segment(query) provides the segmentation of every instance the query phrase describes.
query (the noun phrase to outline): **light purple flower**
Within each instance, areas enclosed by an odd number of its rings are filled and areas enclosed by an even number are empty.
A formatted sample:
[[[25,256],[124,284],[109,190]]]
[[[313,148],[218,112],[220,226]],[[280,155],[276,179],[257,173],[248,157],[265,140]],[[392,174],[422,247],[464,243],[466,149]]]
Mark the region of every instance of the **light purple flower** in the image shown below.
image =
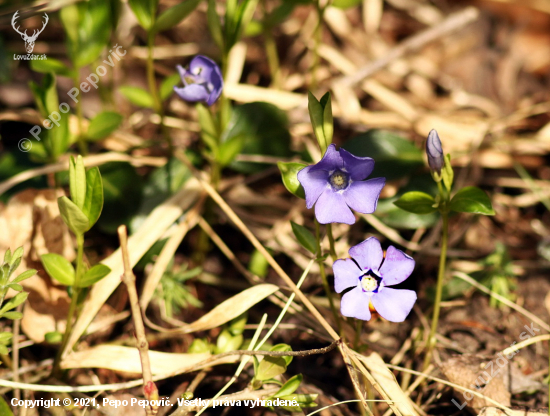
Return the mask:
[[[357,157],[343,149],[336,150],[335,145],[331,143],[322,159],[317,164],[306,167],[299,171],[297,177],[304,189],[306,198],[306,205],[309,210],[315,205],[315,215],[319,223],[324,224],[335,222],[349,224],[355,223],[355,217],[350,209],[366,214],[373,213],[376,209],[379,196],[382,189],[385,184],[385,178],[376,178],[364,181],[370,174],[374,167],[374,159],[367,157]]]
[[[223,81],[220,69],[216,63],[209,58],[201,55],[197,55],[191,61],[189,65],[189,69],[185,69],[178,64],[177,69],[185,87],[174,87],[174,91],[183,99],[190,102],[204,102],[210,106],[218,99],[221,94],[223,86]]]
[[[437,172],[437,174],[441,174],[441,170],[445,163],[443,154],[441,141],[436,130],[432,129],[429,134],[426,143],[426,150],[428,161],[430,168],[433,172]]]
[[[335,289],[338,294],[351,286],[353,289],[344,294],[341,300],[341,311],[342,315],[368,321],[371,317],[370,309],[374,309],[380,315],[387,320],[393,322],[403,322],[411,310],[417,298],[417,294],[413,290],[395,289],[388,287],[400,283],[407,279],[414,269],[415,261],[408,255],[392,246],[389,247],[385,255],[379,242],[374,236],[349,249],[350,259],[338,259],[333,266],[335,281]]]

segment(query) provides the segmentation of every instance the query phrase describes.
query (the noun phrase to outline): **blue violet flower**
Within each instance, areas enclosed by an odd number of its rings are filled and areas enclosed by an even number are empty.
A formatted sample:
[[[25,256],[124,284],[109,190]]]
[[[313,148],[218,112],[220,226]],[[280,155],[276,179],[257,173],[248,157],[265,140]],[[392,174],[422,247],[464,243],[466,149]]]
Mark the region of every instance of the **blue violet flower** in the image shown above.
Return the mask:
[[[370,174],[374,167],[374,159],[367,157],[357,157],[343,149],[336,150],[335,145],[331,143],[322,159],[317,164],[306,167],[299,171],[297,177],[304,189],[306,198],[306,205],[309,210],[315,205],[315,216],[320,224],[335,223],[355,224],[355,217],[350,208],[358,212],[365,214],[373,213],[376,209],[379,196],[382,189],[385,184],[385,178],[376,178],[364,181]]]
[[[189,69],[184,69],[181,65],[176,66],[185,87],[174,87],[174,91],[184,100],[191,102],[204,102],[209,106],[215,103],[221,94],[223,86],[223,79],[220,69],[216,63],[211,59],[201,55],[197,55],[191,61],[189,65]]]
[[[388,287],[400,283],[407,279],[414,269],[415,261],[408,255],[392,246],[384,254],[380,242],[374,236],[349,249],[350,259],[338,259],[333,266],[336,292],[340,293],[346,289],[353,288],[344,294],[341,300],[341,311],[342,315],[368,321],[371,317],[371,310],[375,310],[379,315],[391,322],[403,322],[411,310],[417,298],[417,294],[413,290],[395,289]]]

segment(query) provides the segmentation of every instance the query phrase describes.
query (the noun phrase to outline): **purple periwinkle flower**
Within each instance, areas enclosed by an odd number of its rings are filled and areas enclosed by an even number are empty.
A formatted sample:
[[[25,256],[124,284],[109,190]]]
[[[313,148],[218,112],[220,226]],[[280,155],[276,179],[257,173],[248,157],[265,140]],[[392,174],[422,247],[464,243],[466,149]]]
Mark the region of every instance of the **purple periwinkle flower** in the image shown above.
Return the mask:
[[[336,150],[335,145],[331,143],[322,159],[317,164],[306,167],[299,171],[297,177],[304,189],[306,198],[306,205],[309,210],[315,205],[315,215],[319,223],[324,224],[335,222],[349,224],[355,223],[355,217],[350,209],[366,214],[375,212],[380,193],[385,183],[385,178],[376,178],[364,181],[370,174],[374,167],[374,159],[367,157],[357,157],[343,149]]]
[[[371,309],[375,310],[379,315],[391,322],[403,322],[411,310],[417,298],[417,294],[413,290],[395,289],[388,287],[400,283],[407,279],[414,269],[415,261],[408,255],[392,246],[384,253],[380,243],[374,236],[349,249],[350,259],[338,259],[333,266],[336,292],[340,293],[346,289],[353,288],[341,298],[341,311],[342,315],[368,321],[371,317]]]
[[[441,170],[445,163],[442,149],[442,145],[440,139],[436,130],[432,129],[429,134],[426,143],[426,151],[428,159],[428,162],[430,169],[440,175],[441,174]]]
[[[191,61],[189,65],[189,69],[185,69],[178,64],[177,69],[185,87],[174,87],[174,91],[183,99],[190,102],[204,102],[210,106],[218,99],[221,94],[223,86],[223,79],[220,69],[216,63],[211,59],[201,55],[197,55]]]

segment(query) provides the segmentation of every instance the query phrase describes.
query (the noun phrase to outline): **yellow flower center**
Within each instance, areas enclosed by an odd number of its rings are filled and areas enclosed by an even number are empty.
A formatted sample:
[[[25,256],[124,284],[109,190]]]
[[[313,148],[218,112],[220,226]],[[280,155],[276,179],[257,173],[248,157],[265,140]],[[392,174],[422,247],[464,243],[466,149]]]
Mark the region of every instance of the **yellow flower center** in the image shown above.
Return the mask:
[[[344,173],[340,171],[336,171],[330,176],[329,180],[331,184],[336,190],[340,190],[346,188],[348,185],[348,180],[349,182],[348,176]]]
[[[375,290],[378,286],[377,280],[373,277],[369,276],[364,276],[361,280],[361,285],[364,291],[371,292]]]

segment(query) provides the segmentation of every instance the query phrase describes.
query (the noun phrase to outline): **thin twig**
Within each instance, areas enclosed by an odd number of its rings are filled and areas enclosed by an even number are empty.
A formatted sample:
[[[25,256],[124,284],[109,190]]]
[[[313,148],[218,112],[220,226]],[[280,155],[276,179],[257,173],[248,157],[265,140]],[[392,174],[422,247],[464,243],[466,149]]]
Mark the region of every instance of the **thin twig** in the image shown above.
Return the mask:
[[[124,273],[121,278],[127,287],[134,324],[137,347],[139,352],[142,370],[144,386],[144,394],[147,400],[154,400],[158,399],[158,392],[155,397],[156,387],[153,382],[151,367],[148,352],[148,343],[146,337],[137,291],[135,284],[136,279],[131,267],[127,243],[127,228],[123,225],[118,228],[118,232],[123,260],[124,268]],[[151,415],[157,414],[158,409],[158,404],[154,404],[146,407],[146,414]]]
[[[386,55],[379,59],[364,66],[351,75],[345,76],[335,81],[335,84],[348,86],[352,86],[378,71],[397,59],[424,46],[429,43],[439,39],[448,34],[459,29],[476,20],[479,15],[479,11],[473,7],[468,7],[459,12],[452,14],[439,24],[429,28],[407,39],[389,51]]]

